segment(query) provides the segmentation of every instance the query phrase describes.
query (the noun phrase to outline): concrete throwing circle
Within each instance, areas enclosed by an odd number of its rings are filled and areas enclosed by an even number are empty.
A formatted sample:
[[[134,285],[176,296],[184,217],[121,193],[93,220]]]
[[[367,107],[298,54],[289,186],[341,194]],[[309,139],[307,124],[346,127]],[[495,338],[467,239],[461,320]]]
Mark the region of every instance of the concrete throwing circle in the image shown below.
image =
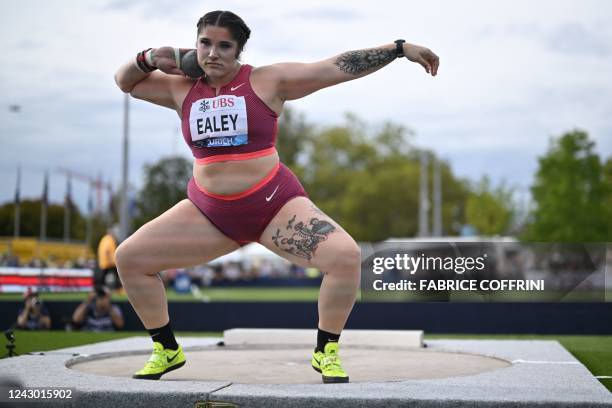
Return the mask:
[[[249,384],[321,384],[321,375],[313,370],[309,364],[313,348],[304,346],[288,346],[233,346],[200,348],[186,351],[187,362],[185,366],[161,377],[165,380],[216,381]],[[480,355],[418,349],[409,349],[361,347],[347,347],[340,350],[343,366],[349,375],[351,382],[379,382],[424,379],[437,379],[478,374],[512,366],[510,362],[501,359]],[[147,360],[147,355],[133,354],[94,356],[67,366],[72,369],[93,374],[116,377],[129,377],[141,368]]]

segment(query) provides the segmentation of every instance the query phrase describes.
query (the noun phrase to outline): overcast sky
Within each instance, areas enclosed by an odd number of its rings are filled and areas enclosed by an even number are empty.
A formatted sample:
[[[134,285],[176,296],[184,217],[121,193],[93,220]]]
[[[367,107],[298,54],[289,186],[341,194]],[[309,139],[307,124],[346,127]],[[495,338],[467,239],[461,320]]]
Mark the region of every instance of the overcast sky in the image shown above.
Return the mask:
[[[45,168],[51,172],[51,201],[61,201],[65,188],[65,178],[55,171],[61,166],[92,176],[101,173],[117,186],[120,181],[123,95],[112,80],[118,66],[144,48],[166,45],[192,47],[195,41],[195,23],[205,12],[223,8],[240,14],[253,31],[242,60],[255,66],[284,61],[318,61],[348,50],[378,46],[399,38],[431,48],[442,58],[438,77],[428,77],[420,66],[401,60],[368,77],[323,90],[289,105],[320,126],[342,123],[345,112],[352,112],[373,125],[390,120],[415,130],[414,145],[432,149],[449,162],[457,175],[475,180],[486,174],[496,181],[504,180],[524,189],[530,185],[539,155],[546,152],[551,137],[576,128],[585,129],[597,143],[597,151],[603,158],[612,155],[612,1],[476,1],[291,1],[184,1],[162,0],[139,1],[28,1],[4,2],[0,16],[0,45],[4,55],[0,77],[0,203],[13,200],[16,168],[23,167],[22,197],[40,196]],[[170,110],[132,99],[131,108],[130,181],[138,187],[142,181],[142,166],[168,154],[190,155],[180,135],[177,114]],[[74,181],[73,192],[81,206],[86,202],[87,186]],[[10,105],[20,105],[20,112],[12,112]]]

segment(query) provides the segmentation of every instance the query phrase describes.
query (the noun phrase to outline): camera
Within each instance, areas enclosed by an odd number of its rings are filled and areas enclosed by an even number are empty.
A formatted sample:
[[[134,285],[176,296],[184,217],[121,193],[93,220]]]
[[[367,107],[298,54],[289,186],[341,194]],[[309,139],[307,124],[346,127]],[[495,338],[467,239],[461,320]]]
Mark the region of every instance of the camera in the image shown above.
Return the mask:
[[[3,332],[5,336],[8,341],[6,345],[7,353],[5,357],[11,357],[16,356],[19,354],[15,352],[16,345],[15,344],[15,336],[13,331],[11,327]]]
[[[15,341],[15,337],[14,333],[12,329],[8,329],[4,331],[4,334],[9,343],[13,343]]]
[[[99,298],[105,298],[108,294],[108,292],[102,287],[100,287],[95,289],[96,297]]]

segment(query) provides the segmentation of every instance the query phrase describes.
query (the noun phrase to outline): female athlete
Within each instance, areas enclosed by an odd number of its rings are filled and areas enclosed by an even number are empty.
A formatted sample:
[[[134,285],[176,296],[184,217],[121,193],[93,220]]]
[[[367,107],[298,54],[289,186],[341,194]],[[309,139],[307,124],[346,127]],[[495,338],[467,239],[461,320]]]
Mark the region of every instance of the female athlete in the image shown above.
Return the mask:
[[[115,76],[119,88],[137,98],[175,110],[181,120],[183,137],[194,155],[193,176],[188,185],[188,197],[139,229],[119,246],[116,252],[116,262],[122,282],[131,303],[153,340],[154,351],[144,368],[135,374],[133,378],[154,379],[185,364],[185,357],[172,332],[164,287],[157,273],[166,269],[186,267],[206,263],[249,242],[257,242],[292,262],[305,267],[316,267],[324,273],[318,301],[318,336],[311,362],[314,369],[321,373],[324,383],[345,383],[350,379],[341,365],[338,353],[338,340],[355,301],[360,281],[360,248],[342,227],[313,204],[294,174],[280,162],[275,146],[278,119],[286,101],[302,98],[321,89],[369,75],[401,57],[420,64],[434,77],[437,73],[440,59],[429,49],[400,40],[372,48],[349,51],[315,63],[283,63],[254,67],[243,63],[239,59],[251,31],[241,18],[229,11],[214,11],[204,15],[197,23],[197,64],[205,73],[197,79],[187,77],[181,67],[182,56],[188,50],[166,47],[145,50],[119,68]]]

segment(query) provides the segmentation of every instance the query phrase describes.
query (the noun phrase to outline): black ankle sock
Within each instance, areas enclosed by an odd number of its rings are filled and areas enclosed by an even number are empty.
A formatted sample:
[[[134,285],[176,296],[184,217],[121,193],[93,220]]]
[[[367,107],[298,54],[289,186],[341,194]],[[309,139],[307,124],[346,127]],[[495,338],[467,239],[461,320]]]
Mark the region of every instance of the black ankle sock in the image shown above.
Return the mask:
[[[317,338],[317,347],[315,351],[324,351],[324,349],[325,345],[329,342],[338,342],[340,337],[340,334],[336,334],[324,331],[325,330],[318,329]]]
[[[164,326],[159,328],[153,329],[149,329],[148,331],[153,341],[161,343],[166,349],[170,349],[174,350],[178,349],[178,345],[175,338],[171,327],[169,322]]]

